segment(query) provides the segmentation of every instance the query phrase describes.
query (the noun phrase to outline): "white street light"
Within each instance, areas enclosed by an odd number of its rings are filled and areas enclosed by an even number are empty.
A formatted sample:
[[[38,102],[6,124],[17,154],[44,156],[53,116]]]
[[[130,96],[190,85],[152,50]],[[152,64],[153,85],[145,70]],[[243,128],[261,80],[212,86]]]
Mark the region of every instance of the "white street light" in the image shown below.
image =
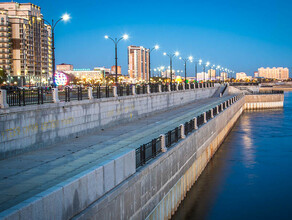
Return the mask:
[[[71,18],[69,14],[65,13],[62,17],[62,18],[65,22],[69,20],[71,19],[69,18]]]
[[[124,34],[123,37],[124,40],[126,40],[130,37],[126,34]]]

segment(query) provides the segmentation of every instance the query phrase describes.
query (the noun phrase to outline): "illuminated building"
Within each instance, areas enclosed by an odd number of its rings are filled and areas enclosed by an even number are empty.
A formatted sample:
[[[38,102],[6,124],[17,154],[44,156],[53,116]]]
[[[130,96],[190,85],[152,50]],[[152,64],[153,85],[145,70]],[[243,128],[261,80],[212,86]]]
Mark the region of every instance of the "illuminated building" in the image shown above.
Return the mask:
[[[207,80],[210,80],[210,76],[211,76],[211,80],[214,80],[215,79],[216,71],[215,69],[209,69],[208,71],[208,75]]]
[[[277,67],[269,68],[264,68],[262,67],[258,69],[258,77],[268,78],[270,79],[274,79],[285,80],[289,78],[289,70],[290,69],[281,67],[275,68]]]
[[[47,78],[52,75],[52,68],[51,27],[45,24],[43,18],[40,7],[30,3],[5,2],[0,4],[0,68],[3,68],[10,78],[15,78],[13,79],[21,78],[21,84],[24,84],[24,78],[28,84],[28,81],[37,82]]]
[[[138,81],[148,81],[149,79],[149,49],[147,49],[141,46],[129,46],[128,49],[128,73],[130,77]]]
[[[121,66],[117,66],[117,74],[120,75],[121,75]],[[115,66],[112,66],[111,69],[112,74],[115,74]]]
[[[242,72],[238,72],[240,73],[236,73],[236,80],[250,80],[253,78],[251,76],[247,76],[246,73]]]
[[[73,69],[73,65],[69,64],[61,63],[63,64],[56,65],[56,70],[59,71],[72,71]]]

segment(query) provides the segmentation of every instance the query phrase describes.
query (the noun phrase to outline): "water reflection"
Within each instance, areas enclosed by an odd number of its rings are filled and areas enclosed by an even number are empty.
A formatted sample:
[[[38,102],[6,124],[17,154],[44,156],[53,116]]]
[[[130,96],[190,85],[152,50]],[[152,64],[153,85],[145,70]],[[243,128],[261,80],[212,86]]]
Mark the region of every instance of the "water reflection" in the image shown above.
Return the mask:
[[[284,109],[280,110],[256,111],[248,111],[243,114],[231,132],[208,165],[195,185],[187,195],[187,197],[181,204],[173,219],[292,219],[292,211],[291,206],[292,190],[291,186],[292,180],[292,174],[291,170],[292,164],[292,93],[285,93],[285,104]]]

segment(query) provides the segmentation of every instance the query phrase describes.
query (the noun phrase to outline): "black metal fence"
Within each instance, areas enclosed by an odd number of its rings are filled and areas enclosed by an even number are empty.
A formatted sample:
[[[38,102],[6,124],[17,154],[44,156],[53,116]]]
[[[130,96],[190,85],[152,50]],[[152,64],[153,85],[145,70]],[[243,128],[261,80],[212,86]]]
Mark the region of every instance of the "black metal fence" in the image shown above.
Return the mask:
[[[111,87],[107,86],[102,86],[98,85],[97,87],[93,87],[93,97],[98,99],[100,98],[104,98],[113,97],[113,92]]]
[[[9,106],[23,106],[27,105],[40,104],[49,103],[53,101],[52,96],[52,90],[51,88],[47,88],[39,87],[40,88],[28,89],[22,89],[18,88],[13,90],[7,90],[7,95],[6,99]]]
[[[136,168],[143,165],[148,161],[153,158],[158,154],[161,152],[161,137],[154,139],[151,141],[147,143],[142,145],[138,148],[136,150]]]
[[[136,168],[138,168],[143,165],[148,161],[157,156],[161,151],[161,138],[159,137],[147,143],[142,145],[138,148],[136,150]],[[165,134],[165,147],[168,148],[172,147],[174,143],[178,142],[182,137],[181,134],[181,126],[179,126],[171,130],[170,130],[166,133]],[[194,119],[191,119],[191,120],[184,123],[184,135],[186,136],[195,130],[195,126]],[[218,107],[219,113],[217,113],[217,106],[214,107],[206,112],[206,120],[208,121],[212,119],[211,111],[213,110],[213,115],[214,117],[224,110],[221,108],[221,104],[219,104]],[[204,113],[197,116],[197,127],[201,127],[204,123]],[[239,94],[241,95],[236,96],[237,99],[241,98],[243,95]]]
[[[11,89],[7,89],[7,102],[9,106],[20,106],[36,104],[51,103],[53,102],[52,88],[48,88],[38,87],[40,88],[26,89],[21,88]],[[81,100],[88,99],[89,97],[88,89],[84,87],[80,86],[76,87],[72,87],[66,86],[58,91],[58,96],[61,101],[68,102],[75,100]],[[136,94],[147,94],[147,90],[148,85],[144,84],[140,85],[119,85],[117,88],[117,96],[127,96],[132,95],[132,87],[134,86],[136,90]],[[114,97],[113,87],[107,85],[105,86],[98,85],[98,86],[92,88],[92,96],[97,99],[102,98]],[[168,92],[169,90],[167,84],[149,84],[150,89],[150,93],[159,93],[159,86],[161,86],[161,92]],[[170,86],[171,91],[183,90],[183,84],[176,85],[175,83]],[[198,88],[198,84],[186,84],[185,89],[194,89]],[[208,84],[204,82],[204,87],[208,86]],[[275,93],[280,93],[283,91],[275,91]],[[214,83],[209,85],[214,86]]]

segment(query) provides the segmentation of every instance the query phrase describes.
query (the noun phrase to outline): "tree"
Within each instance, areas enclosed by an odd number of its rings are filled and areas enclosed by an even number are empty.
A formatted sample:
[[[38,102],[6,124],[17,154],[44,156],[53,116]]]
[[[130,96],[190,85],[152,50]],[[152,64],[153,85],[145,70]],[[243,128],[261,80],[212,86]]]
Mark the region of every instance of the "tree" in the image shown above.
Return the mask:
[[[0,68],[0,84],[3,84],[6,80],[7,82],[7,75],[6,71],[2,68]]]

